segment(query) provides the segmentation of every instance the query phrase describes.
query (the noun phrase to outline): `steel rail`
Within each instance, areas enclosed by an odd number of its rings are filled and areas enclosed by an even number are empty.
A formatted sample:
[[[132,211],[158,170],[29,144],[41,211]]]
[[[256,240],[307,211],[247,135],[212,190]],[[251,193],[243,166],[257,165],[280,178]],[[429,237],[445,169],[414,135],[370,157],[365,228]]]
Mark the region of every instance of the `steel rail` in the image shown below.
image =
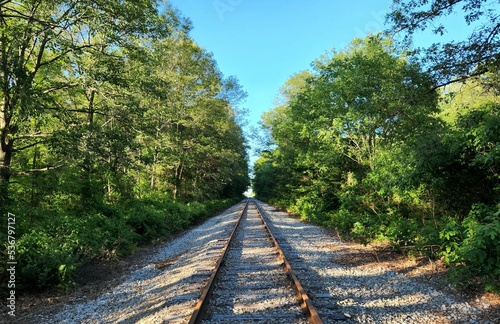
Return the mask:
[[[217,262],[215,267],[207,283],[203,289],[200,297],[189,320],[188,324],[197,324],[201,322],[211,294],[215,286],[215,282],[222,264],[226,256],[230,244],[243,216],[246,212],[248,208],[249,200],[247,198],[244,208],[239,216],[238,220],[231,233],[225,245],[221,256]]]
[[[293,282],[293,287],[296,293],[296,296],[299,302],[301,307],[305,313],[309,323],[314,324],[322,324],[323,322],[319,316],[312,302],[304,290],[298,279],[294,273],[291,266],[287,260],[285,255],[279,245],[278,241],[276,240],[263,216],[263,211],[261,207],[255,200],[251,201],[257,206],[258,213],[263,222],[266,229],[271,239],[272,240],[281,259],[284,264],[284,270],[285,272]]]

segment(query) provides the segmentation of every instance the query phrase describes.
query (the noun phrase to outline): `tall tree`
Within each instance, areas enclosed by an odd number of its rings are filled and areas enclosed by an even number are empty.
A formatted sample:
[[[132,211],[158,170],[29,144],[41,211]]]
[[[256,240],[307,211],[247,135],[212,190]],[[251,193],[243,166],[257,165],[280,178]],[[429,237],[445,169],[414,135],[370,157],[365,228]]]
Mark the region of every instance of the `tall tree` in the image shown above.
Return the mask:
[[[432,124],[431,114],[437,111],[437,94],[433,89],[433,83],[429,76],[421,71],[421,67],[395,48],[391,40],[380,35],[371,35],[363,39],[356,39],[343,51],[325,56],[315,62],[316,73],[311,77],[307,75],[305,83],[295,82],[299,85],[285,107],[278,107],[264,115],[264,124],[270,129],[278,147],[271,155],[267,155],[256,170],[266,172],[271,166],[287,173],[287,183],[276,189],[286,194],[275,193],[273,197],[282,197],[296,205],[300,205],[314,217],[323,211],[339,209],[339,201],[343,186],[362,181],[377,168],[380,154],[394,145],[410,144],[428,131]],[[261,175],[256,174],[257,184]]]
[[[165,39],[153,41],[144,48],[144,55],[148,58],[146,64],[139,63],[134,69],[137,77],[134,83],[140,91],[139,95],[143,118],[139,120],[137,126],[142,130],[136,139],[142,167],[146,170],[149,190],[158,190],[170,192],[174,198],[184,200],[195,199],[202,200],[219,196],[225,185],[232,181],[232,176],[239,177],[239,169],[230,167],[245,160],[246,154],[241,155],[241,149],[244,145],[235,105],[243,99],[245,95],[235,77],[224,80],[211,55],[197,45],[182,29]],[[142,175],[139,182],[146,183]]]
[[[391,40],[380,35],[371,35],[366,38],[354,40],[346,50],[337,54],[325,62],[317,61],[318,76],[312,89],[312,96],[306,97],[315,100],[308,103],[311,108],[308,118],[314,123],[324,122],[309,130],[317,132],[317,137],[326,139],[335,138],[333,142],[342,147],[346,156],[360,165],[364,165],[373,169],[373,162],[379,143],[389,143],[399,140],[404,140],[415,135],[415,131],[426,124],[426,116],[436,110],[436,93],[432,90],[433,84],[426,74],[421,73],[420,66],[410,60],[402,53],[398,53]],[[307,116],[302,111],[304,105],[299,103],[297,114]]]

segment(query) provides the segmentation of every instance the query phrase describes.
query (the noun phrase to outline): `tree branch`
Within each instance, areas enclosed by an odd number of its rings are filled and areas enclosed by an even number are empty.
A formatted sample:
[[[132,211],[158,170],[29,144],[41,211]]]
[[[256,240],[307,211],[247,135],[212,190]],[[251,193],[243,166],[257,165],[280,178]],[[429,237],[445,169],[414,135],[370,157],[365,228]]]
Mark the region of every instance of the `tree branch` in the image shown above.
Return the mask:
[[[36,142],[25,146],[20,148],[13,149],[13,152],[19,152],[32,147],[45,142],[47,141],[38,141],[40,142]]]
[[[15,140],[18,140],[30,138],[45,137],[49,136],[53,133],[47,133],[37,132],[37,133],[26,135],[24,135],[12,138]]]
[[[27,170],[25,171],[18,171],[13,174],[17,175],[29,175],[32,173],[36,173],[45,172],[62,168],[68,165],[66,164],[60,164],[62,165],[54,166],[49,166],[44,168]]]
[[[46,94],[55,91],[64,89],[68,89],[77,87],[80,84],[76,83],[71,83],[69,84],[60,84],[60,85],[49,88],[42,91],[43,94]]]

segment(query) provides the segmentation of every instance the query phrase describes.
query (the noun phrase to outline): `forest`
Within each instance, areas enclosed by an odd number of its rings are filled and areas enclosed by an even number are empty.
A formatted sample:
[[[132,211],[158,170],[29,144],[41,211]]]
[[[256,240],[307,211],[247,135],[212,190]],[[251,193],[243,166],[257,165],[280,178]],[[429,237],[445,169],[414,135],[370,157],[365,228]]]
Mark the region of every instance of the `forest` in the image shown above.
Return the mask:
[[[500,291],[500,81],[499,2],[478,0],[429,1],[423,0],[395,1],[387,17],[388,31],[353,40],[346,48],[329,52],[314,61],[312,70],[298,71],[281,88],[277,105],[262,116],[262,124],[266,132],[267,142],[254,166],[253,188],[258,198],[288,210],[304,219],[336,230],[340,235],[361,243],[388,242],[392,248],[409,255],[423,255],[442,260],[450,269],[450,279],[465,288],[479,285],[487,291]],[[426,30],[441,36],[446,31],[445,18],[460,11],[471,33],[460,40],[435,44],[427,48],[412,48],[413,35]]]
[[[239,199],[249,184],[247,150],[243,131],[244,113],[239,104],[246,96],[236,77],[223,75],[211,54],[197,45],[190,35],[191,23],[168,4],[150,0],[32,0],[12,1],[6,0],[0,2],[0,210],[2,216],[0,235],[2,260],[16,261],[16,291],[33,291],[56,287],[63,288],[72,286],[74,272],[91,260],[113,260],[133,251],[141,245],[153,242],[184,229]],[[0,273],[1,282],[7,282],[6,262],[1,261]]]

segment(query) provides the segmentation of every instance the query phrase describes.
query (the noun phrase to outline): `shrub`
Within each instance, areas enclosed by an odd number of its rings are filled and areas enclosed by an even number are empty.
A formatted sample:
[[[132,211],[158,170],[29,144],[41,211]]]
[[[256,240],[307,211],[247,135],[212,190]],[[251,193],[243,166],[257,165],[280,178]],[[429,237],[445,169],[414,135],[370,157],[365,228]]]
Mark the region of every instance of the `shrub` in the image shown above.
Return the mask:
[[[458,251],[459,256],[472,272],[483,277],[482,280],[487,290],[494,290],[498,291],[500,287],[500,246],[498,243],[500,236],[500,208],[483,205],[474,205],[469,215],[463,222],[464,232],[464,239]]]
[[[33,231],[25,234],[17,241],[17,245],[19,280],[20,288],[36,288],[41,289],[55,286],[64,287],[72,284],[72,280],[71,276],[78,265],[80,260],[79,256],[73,253],[78,243],[78,238],[74,235],[62,238],[57,238],[50,235],[44,231]]]
[[[166,236],[180,229],[177,223],[174,219],[173,212],[172,210],[168,210],[166,206],[160,206],[150,205],[145,202],[136,202],[131,209],[127,212],[126,219],[126,223],[135,233],[139,235],[138,239],[140,243],[150,242],[162,236]]]
[[[495,291],[500,291],[500,247],[497,240],[500,236],[500,208],[480,204],[476,204],[461,224],[455,221],[449,221],[439,235],[443,242],[443,248],[441,255],[445,263],[453,267],[452,272],[452,279],[466,286],[473,280],[478,279],[484,284],[486,290]]]
[[[68,209],[57,200],[49,207],[37,210],[40,217],[33,218],[33,225],[26,217],[18,226],[25,229],[17,233],[18,237],[16,244],[19,275],[16,283],[20,289],[43,289],[55,287],[65,288],[73,285],[73,274],[78,267],[91,259],[113,259],[128,254],[139,245],[148,243],[182,230],[234,202],[234,200],[212,200],[205,203],[193,202],[187,204],[174,201],[162,194],[141,199],[130,200],[122,206],[104,204],[85,211]],[[0,278],[5,278],[6,267],[0,267]],[[4,245],[2,252],[6,258]]]

